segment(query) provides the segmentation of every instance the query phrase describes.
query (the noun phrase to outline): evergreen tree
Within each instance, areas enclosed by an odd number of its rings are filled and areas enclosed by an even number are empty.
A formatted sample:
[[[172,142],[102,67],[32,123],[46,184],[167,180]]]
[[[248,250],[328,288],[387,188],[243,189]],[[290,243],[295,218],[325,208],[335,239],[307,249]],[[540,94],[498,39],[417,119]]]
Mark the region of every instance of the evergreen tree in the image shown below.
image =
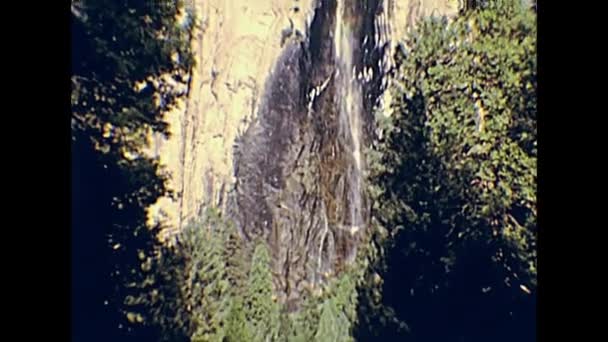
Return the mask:
[[[353,270],[346,271],[336,279],[329,284],[327,293],[321,307],[321,313],[319,318],[315,336],[315,341],[353,341],[352,335],[352,328],[356,323],[357,315],[357,290],[356,285],[353,279]]]
[[[232,221],[227,221],[225,227],[226,231],[225,238],[224,258],[226,261],[227,276],[230,283],[232,296],[242,298],[244,295],[244,290],[247,280],[249,266],[247,260],[246,246],[235,225]]]
[[[155,255],[158,247],[155,230],[146,226],[146,209],[161,196],[171,194],[165,185],[167,176],[156,161],[143,153],[147,146],[146,137],[154,133],[167,134],[167,126],[162,117],[184,95],[192,62],[190,51],[191,16],[184,15],[183,1],[171,6],[138,0],[109,1],[101,0],[72,1],[71,14],[72,41],[71,112],[72,135],[73,247],[73,337],[78,340],[118,341],[124,338],[153,339],[148,329],[133,329],[133,325],[141,326],[149,320],[144,302],[136,299],[143,293],[151,290]]]
[[[314,337],[318,328],[318,326],[321,314],[322,304],[322,298],[317,297],[307,291],[306,296],[303,300],[299,310],[293,313],[289,314],[289,318],[290,324],[287,335],[287,341],[292,342],[301,342],[314,341]]]
[[[516,0],[485,2],[473,11],[468,11],[448,25],[447,19],[425,20],[407,42],[410,50],[407,55],[399,54],[393,87],[392,118],[379,149],[382,156],[375,178],[377,184],[375,216],[395,239],[389,248],[384,296],[409,323],[416,338],[427,340],[460,335],[467,339],[480,328],[478,322],[493,312],[501,316],[486,324],[495,333],[484,338],[513,339],[517,332],[519,339],[533,338],[534,296],[536,281],[536,31],[534,12]],[[460,315],[443,317],[451,325],[439,331],[430,323],[439,318],[439,306],[459,308],[475,308],[480,314],[476,316]]]
[[[98,149],[121,159],[123,154],[139,154],[149,132],[168,133],[163,114],[175,106],[178,99],[184,95],[193,58],[190,49],[190,36],[194,18],[188,14],[183,1],[152,3],[140,0],[109,1],[105,0],[81,0],[72,4],[73,45],[72,54],[72,126],[74,130],[87,131],[91,140],[95,142]]]
[[[247,278],[246,255],[243,241],[233,223],[229,221],[227,227],[228,231],[225,244],[225,255],[227,274],[230,285],[230,310],[226,324],[226,341],[230,342],[247,341],[251,340],[251,334],[245,318],[244,304],[243,299]]]
[[[280,323],[280,306],[273,298],[273,282],[270,266],[271,260],[269,251],[266,245],[262,242],[258,242],[253,253],[245,297],[245,316],[252,334],[252,341],[274,341],[278,339],[278,335]]]
[[[232,225],[224,220],[216,210],[208,210],[199,221],[190,223],[179,234],[174,244],[164,250],[159,258],[153,290],[154,296],[149,295],[142,297],[150,309],[153,323],[162,328],[164,340],[173,341],[186,339],[196,341],[221,341],[225,338],[229,321],[238,305],[238,291],[231,284],[232,273],[236,272],[230,264],[230,258],[226,258],[227,248]]]
[[[226,236],[223,224],[217,216],[213,216],[208,225],[203,226],[207,234],[199,234],[201,238],[194,246],[201,248],[199,253],[193,253],[192,257],[195,262],[193,266],[194,277],[190,281],[193,293],[192,303],[194,330],[192,341],[222,341],[224,337],[224,327],[230,308],[230,287],[225,260],[225,248]]]
[[[234,296],[232,300],[230,313],[226,325],[226,337],[225,341],[229,342],[250,341],[253,339],[250,327],[246,319],[245,314],[244,306],[242,297]]]
[[[322,311],[317,331],[314,340],[318,342],[348,342],[353,341],[350,335],[349,329],[350,323],[344,312],[339,309],[335,299],[331,298],[324,302],[322,307]]]
[[[347,323],[346,327],[350,330],[351,325],[356,322],[356,311],[358,303],[358,295],[356,285],[351,275],[347,272],[346,272],[338,278],[335,287],[335,293],[333,297],[335,301],[335,304],[338,310],[344,313]]]

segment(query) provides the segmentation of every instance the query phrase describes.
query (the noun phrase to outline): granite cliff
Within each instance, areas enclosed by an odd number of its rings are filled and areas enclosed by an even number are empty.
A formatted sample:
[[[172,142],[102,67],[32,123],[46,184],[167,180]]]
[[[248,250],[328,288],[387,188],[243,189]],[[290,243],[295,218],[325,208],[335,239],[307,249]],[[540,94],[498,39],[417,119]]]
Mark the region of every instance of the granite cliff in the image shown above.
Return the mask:
[[[431,15],[453,15],[458,12],[459,2],[443,0],[289,0],[248,1],[238,0],[195,0],[191,4],[199,22],[192,44],[197,62],[190,79],[187,99],[175,110],[167,115],[171,133],[170,138],[150,137],[150,153],[157,155],[172,175],[170,187],[176,192],[175,198],[163,198],[149,209],[149,223],[161,222],[166,226],[165,235],[176,231],[208,206],[218,206],[235,220],[243,237],[248,241],[261,236],[271,248],[276,289],[283,302],[295,303],[302,288],[320,283],[354,260],[358,245],[365,240],[369,214],[365,191],[365,150],[374,138],[374,110],[391,100],[383,96],[393,62],[391,58],[400,41],[419,18]]]

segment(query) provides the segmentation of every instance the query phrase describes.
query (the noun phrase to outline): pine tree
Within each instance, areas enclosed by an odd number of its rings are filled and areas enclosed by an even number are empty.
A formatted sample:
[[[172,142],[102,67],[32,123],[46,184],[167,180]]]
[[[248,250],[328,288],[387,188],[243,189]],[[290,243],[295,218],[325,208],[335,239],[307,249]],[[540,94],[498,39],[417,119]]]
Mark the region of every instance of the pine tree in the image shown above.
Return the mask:
[[[246,320],[245,314],[243,297],[245,293],[247,278],[246,258],[245,247],[242,239],[231,221],[227,227],[228,231],[225,252],[225,258],[227,265],[227,269],[228,279],[230,283],[230,294],[231,300],[230,312],[226,324],[226,342],[251,341],[251,335],[250,328]]]
[[[321,314],[322,303],[322,299],[313,295],[307,291],[306,296],[303,300],[299,310],[293,313],[289,314],[290,327],[289,328],[287,337],[287,341],[292,342],[303,342],[314,341],[314,337],[317,330]]]
[[[244,293],[244,289],[247,281],[248,265],[246,254],[246,246],[235,225],[232,221],[227,221],[225,227],[226,231],[225,238],[224,258],[226,262],[227,275],[230,282],[231,290],[231,295],[234,297],[243,297]]]
[[[273,341],[278,340],[278,335],[280,323],[280,306],[273,298],[273,280],[270,268],[271,259],[267,246],[262,242],[258,242],[255,248],[252,259],[245,297],[245,316],[250,328],[252,335],[252,341],[256,342]]]
[[[232,297],[231,307],[228,319],[226,325],[226,337],[225,341],[230,342],[251,341],[253,337],[252,336],[251,330],[245,316],[245,311],[242,297],[234,296],[236,297]]]
[[[349,328],[351,324],[343,311],[338,308],[340,307],[335,298],[331,298],[323,303],[321,316],[319,322],[318,328],[314,340],[318,342],[351,342],[353,340],[350,334]]]
[[[237,292],[231,285],[230,274],[232,270],[226,257],[226,249],[230,226],[215,210],[208,210],[199,221],[188,224],[180,233],[174,246],[169,248],[160,256],[154,291],[157,299],[146,298],[151,309],[154,324],[162,328],[164,340],[175,341],[184,336],[193,341],[222,341],[226,333],[227,322],[234,311],[233,303]]]
[[[190,233],[194,238],[191,243],[191,251],[192,265],[190,270],[191,275],[188,280],[189,290],[192,295],[190,305],[192,309],[193,330],[192,341],[222,341],[224,336],[224,327],[230,308],[230,284],[228,278],[225,256],[225,246],[227,235],[226,225],[217,212],[210,210],[203,224]]]
[[[335,297],[335,304],[339,311],[343,312],[348,323],[348,328],[350,331],[350,326],[356,322],[357,298],[358,295],[356,285],[350,274],[346,272],[336,280],[334,299]]]

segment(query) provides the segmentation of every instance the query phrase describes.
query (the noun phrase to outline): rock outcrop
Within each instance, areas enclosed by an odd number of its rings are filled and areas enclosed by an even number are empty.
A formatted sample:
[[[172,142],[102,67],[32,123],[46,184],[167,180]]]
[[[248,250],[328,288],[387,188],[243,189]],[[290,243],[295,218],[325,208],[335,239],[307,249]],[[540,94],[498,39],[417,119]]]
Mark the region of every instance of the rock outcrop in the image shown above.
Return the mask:
[[[208,205],[220,206],[234,218],[245,238],[263,237],[271,247],[277,291],[282,301],[295,305],[303,288],[321,283],[355,258],[358,244],[365,238],[368,209],[364,191],[365,162],[361,153],[373,138],[373,107],[378,106],[387,82],[386,75],[391,66],[396,40],[404,36],[417,19],[429,15],[455,15],[459,9],[457,1],[435,0],[289,0],[196,0],[193,5],[201,23],[192,45],[198,61],[190,81],[188,99],[167,116],[171,131],[170,138],[151,137],[151,149],[172,174],[171,186],[177,195],[174,199],[163,198],[149,210],[150,222],[162,222],[169,227],[165,232],[171,233],[196,216]]]
[[[188,99],[175,110],[167,115],[171,135],[167,140],[160,137],[151,137],[151,152],[159,156],[162,162],[172,174],[171,188],[176,192],[175,198],[162,198],[149,211],[150,223],[162,222],[169,227],[167,233],[177,230],[190,219],[196,216],[203,206],[210,204],[219,205],[226,191],[233,183],[232,147],[238,132],[244,130],[258,108],[265,82],[286,40],[294,39],[304,31],[313,9],[312,0],[267,0],[263,1],[223,0],[193,0],[192,4],[200,26],[194,31],[193,48],[197,62],[190,81]]]

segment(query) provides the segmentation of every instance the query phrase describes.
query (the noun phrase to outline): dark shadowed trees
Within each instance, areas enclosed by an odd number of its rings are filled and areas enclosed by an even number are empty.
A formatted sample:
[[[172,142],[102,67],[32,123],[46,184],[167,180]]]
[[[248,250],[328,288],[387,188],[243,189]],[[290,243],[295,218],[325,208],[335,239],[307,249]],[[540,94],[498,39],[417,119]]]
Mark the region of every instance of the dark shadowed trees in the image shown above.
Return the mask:
[[[535,337],[536,249],[536,167],[537,157],[536,134],[536,25],[534,12],[524,7],[519,0],[489,2],[449,23],[444,19],[429,19],[422,23],[407,42],[410,52],[398,56],[399,62],[392,88],[392,115],[379,150],[381,157],[375,176],[377,191],[376,217],[394,238],[388,243],[387,268],[384,279],[384,299],[411,328],[410,339],[417,341],[456,339],[471,341],[533,341]]]
[[[155,160],[146,156],[147,137],[154,133],[167,134],[167,126],[162,117],[187,90],[188,75],[192,65],[189,43],[192,20],[185,12],[181,2],[171,2],[82,0],[73,3],[71,16],[72,34],[72,89],[71,94],[72,116],[72,237],[73,335],[74,341],[118,341],[135,333],[130,327],[130,322],[136,323],[144,319],[143,312],[125,312],[125,299],[142,290],[128,284],[145,282],[149,261],[153,257],[156,243],[155,231],[145,226],[146,208],[168,192],[165,185],[166,175]],[[153,330],[139,329],[143,336],[150,336]]]

